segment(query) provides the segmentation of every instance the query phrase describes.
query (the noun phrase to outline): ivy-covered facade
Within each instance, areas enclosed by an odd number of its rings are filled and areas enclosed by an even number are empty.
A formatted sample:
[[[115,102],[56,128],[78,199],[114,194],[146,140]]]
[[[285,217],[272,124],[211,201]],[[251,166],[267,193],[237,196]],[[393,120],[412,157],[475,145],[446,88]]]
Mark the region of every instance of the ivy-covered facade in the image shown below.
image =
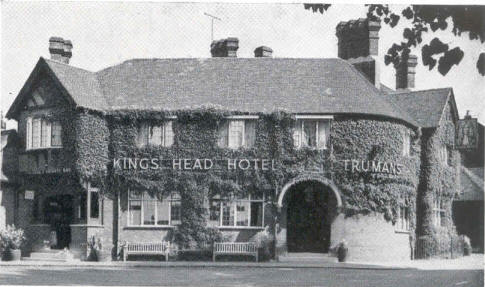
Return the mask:
[[[458,118],[451,88],[428,96],[441,99],[437,121],[425,123],[399,96],[415,93],[410,91],[385,91],[376,80],[375,69],[367,69],[360,63],[335,59],[277,59],[265,57],[250,59],[235,58],[234,38],[212,44],[213,59],[184,59],[134,60],[94,73],[51,60],[41,58],[6,116],[17,120],[20,140],[19,170],[21,187],[17,191],[19,217],[16,223],[27,231],[26,255],[47,248],[68,248],[80,257],[90,236],[102,239],[104,252],[116,259],[124,242],[152,242],[164,240],[174,242],[178,249],[201,249],[216,241],[256,242],[264,234],[273,257],[285,256],[289,252],[332,252],[339,243],[346,241],[349,248],[349,260],[403,260],[411,257],[418,241],[437,243],[457,237],[451,219],[451,201],[455,193],[460,161],[458,153],[453,150],[455,125]],[[375,26],[363,24],[343,29],[364,29],[371,40],[370,48],[365,51],[369,67],[376,64],[372,57]]]

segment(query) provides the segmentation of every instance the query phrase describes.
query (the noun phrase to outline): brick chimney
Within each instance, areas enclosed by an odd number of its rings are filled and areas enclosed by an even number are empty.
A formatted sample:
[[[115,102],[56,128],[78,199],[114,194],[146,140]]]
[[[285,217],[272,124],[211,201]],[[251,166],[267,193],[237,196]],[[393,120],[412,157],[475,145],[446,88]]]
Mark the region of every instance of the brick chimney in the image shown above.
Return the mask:
[[[360,18],[361,19],[344,22],[340,22],[336,28],[336,34],[338,38],[338,56],[343,59],[347,60],[351,63],[371,82],[378,88],[380,87],[379,66],[377,61],[378,51],[379,31],[381,27],[379,22],[368,21],[368,19]]]
[[[255,57],[272,57],[273,50],[270,48],[266,46],[259,46],[261,47],[257,47],[254,51]]]
[[[211,42],[211,51],[212,57],[237,57],[237,51],[239,47],[238,45],[239,41],[238,38],[230,37],[226,39],[223,39]]]
[[[71,41],[69,40],[64,40],[63,38],[59,37],[51,37],[49,40],[49,50],[51,57],[51,59],[62,63],[69,64],[69,61],[72,56],[72,48],[73,46]]]
[[[396,71],[396,89],[407,89],[412,90],[415,86],[415,68],[417,65],[417,56],[411,54],[407,58],[403,58],[401,63],[397,66]]]

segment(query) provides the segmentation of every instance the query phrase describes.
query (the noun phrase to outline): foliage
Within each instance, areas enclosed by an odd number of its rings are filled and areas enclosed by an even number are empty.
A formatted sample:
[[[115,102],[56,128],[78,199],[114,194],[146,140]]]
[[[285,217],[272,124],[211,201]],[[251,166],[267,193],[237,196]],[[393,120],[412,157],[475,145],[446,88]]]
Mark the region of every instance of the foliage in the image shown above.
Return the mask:
[[[25,240],[24,232],[22,228],[17,228],[13,225],[7,225],[6,229],[0,230],[0,245],[2,250],[19,249],[22,245]]]
[[[87,241],[87,246],[88,256],[87,260],[90,261],[98,261],[99,259],[99,254],[102,249],[102,239],[97,237],[93,235],[94,236],[89,237]]]
[[[368,5],[367,18],[374,21],[381,21],[393,28],[399,23],[401,16],[411,21],[411,27],[403,29],[403,41],[400,43],[394,43],[389,49],[385,58],[386,65],[393,63],[396,67],[401,62],[406,61],[410,52],[410,48],[422,44],[422,33],[434,32],[438,30],[446,30],[448,27],[448,19],[451,19],[452,28],[451,32],[456,36],[460,36],[464,33],[468,33],[469,40],[478,40],[483,44],[485,41],[485,30],[483,26],[483,18],[485,15],[485,6],[445,5],[409,5],[399,13],[391,10],[388,5],[378,4]],[[424,65],[429,67],[431,71],[438,61],[438,71],[443,75],[447,74],[453,65],[458,65],[463,58],[464,53],[459,46],[451,48],[446,44],[442,42],[439,38],[435,37],[428,44],[424,44],[421,49],[421,57]],[[331,6],[328,4],[304,4],[304,8],[316,12],[323,13]],[[483,52],[477,56],[477,62],[476,66],[479,73],[485,77],[485,53]],[[435,56],[439,57],[437,62]]]
[[[274,243],[275,238],[274,237],[271,233],[268,227],[264,228],[266,229],[260,231],[254,235],[251,239],[251,242],[254,242],[259,250],[261,250],[259,258],[261,259],[259,260],[267,260],[271,258],[271,253],[272,247]]]

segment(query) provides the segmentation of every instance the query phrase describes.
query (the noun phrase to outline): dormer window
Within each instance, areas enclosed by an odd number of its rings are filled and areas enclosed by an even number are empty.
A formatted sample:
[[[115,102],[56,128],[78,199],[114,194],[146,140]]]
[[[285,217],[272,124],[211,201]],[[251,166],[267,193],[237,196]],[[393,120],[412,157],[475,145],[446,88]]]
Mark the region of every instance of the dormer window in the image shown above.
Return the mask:
[[[172,146],[173,144],[174,137],[172,125],[172,121],[167,121],[160,125],[156,125],[149,123],[142,123],[139,127],[138,132],[137,145],[140,147],[150,145],[168,147]]]
[[[26,125],[26,150],[43,148],[62,147],[62,143],[61,138],[62,130],[60,122],[56,121],[49,121],[44,119],[36,118],[27,118]]]
[[[256,132],[256,121],[257,117],[249,116],[234,116],[223,122],[219,129],[218,134],[218,146],[223,148],[227,148],[237,149],[242,147],[246,148],[250,148],[254,146],[255,142]]]
[[[317,116],[298,116],[293,130],[293,140],[295,148],[300,148],[304,147],[322,149],[327,149],[328,147],[330,132],[330,123],[331,117]]]

